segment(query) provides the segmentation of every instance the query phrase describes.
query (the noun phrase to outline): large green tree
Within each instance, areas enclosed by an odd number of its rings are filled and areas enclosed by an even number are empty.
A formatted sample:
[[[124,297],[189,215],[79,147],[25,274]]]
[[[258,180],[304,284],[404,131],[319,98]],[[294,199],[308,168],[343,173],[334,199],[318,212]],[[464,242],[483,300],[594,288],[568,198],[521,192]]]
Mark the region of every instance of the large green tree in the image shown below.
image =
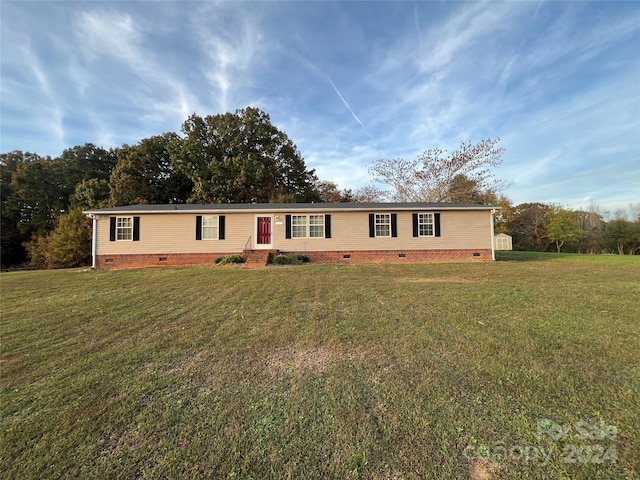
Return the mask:
[[[21,232],[19,226],[22,218],[20,202],[15,192],[15,184],[12,183],[13,176],[18,169],[24,162],[26,157],[34,154],[24,153],[20,151],[16,151],[0,155],[0,174],[1,222],[0,226],[1,244],[1,251],[0,255],[2,266],[8,266],[22,261],[26,258],[24,249],[22,243],[29,238]]]
[[[586,235],[573,211],[560,208],[552,208],[547,213],[547,237],[556,244],[557,252],[560,253],[562,246],[567,242],[575,242],[585,237]]]
[[[621,255],[628,254],[633,255],[640,250],[640,221],[631,222],[625,219],[618,218],[608,222],[607,228],[605,234],[606,241],[610,249]]]
[[[268,202],[275,199],[284,198],[300,201],[318,201],[319,197],[314,187],[317,180],[314,170],[308,170],[303,159],[294,143],[281,131],[271,123],[269,115],[257,108],[248,107],[235,112],[203,117],[194,114],[181,126],[185,137],[171,147],[173,164],[177,170],[190,179],[194,185],[189,201],[207,203],[235,203]]]
[[[64,150],[62,154],[53,161],[57,170],[57,176],[61,193],[65,198],[68,207],[79,183],[92,179],[103,180],[108,180],[115,165],[116,161],[116,155],[113,149],[107,150],[90,143],[79,146],[75,146]]]
[[[165,134],[144,139],[134,146],[124,145],[116,151],[117,162],[110,177],[110,205],[115,206],[134,204],[185,203],[191,194],[193,183],[180,171],[175,171],[171,161],[170,149],[180,150],[179,145],[182,140],[176,133],[165,133]]]
[[[477,180],[470,178],[466,175],[462,174],[458,174],[450,182],[444,201],[458,203],[467,203],[489,205],[494,205],[498,203],[498,198],[494,190],[490,188],[483,189],[479,184]]]
[[[68,207],[68,200],[61,186],[60,171],[57,167],[57,163],[50,158],[27,152],[15,151],[0,156],[2,200],[2,264],[6,266],[23,263],[26,258],[23,243],[35,235],[44,234],[54,227],[56,217]]]

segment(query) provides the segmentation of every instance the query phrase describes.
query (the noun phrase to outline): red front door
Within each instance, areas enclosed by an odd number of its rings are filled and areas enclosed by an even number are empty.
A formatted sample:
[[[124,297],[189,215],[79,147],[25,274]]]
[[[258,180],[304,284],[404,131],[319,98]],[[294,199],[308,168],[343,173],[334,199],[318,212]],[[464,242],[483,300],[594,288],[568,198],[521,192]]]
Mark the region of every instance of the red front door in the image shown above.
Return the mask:
[[[271,217],[258,217],[258,224],[257,243],[263,245],[271,245]]]

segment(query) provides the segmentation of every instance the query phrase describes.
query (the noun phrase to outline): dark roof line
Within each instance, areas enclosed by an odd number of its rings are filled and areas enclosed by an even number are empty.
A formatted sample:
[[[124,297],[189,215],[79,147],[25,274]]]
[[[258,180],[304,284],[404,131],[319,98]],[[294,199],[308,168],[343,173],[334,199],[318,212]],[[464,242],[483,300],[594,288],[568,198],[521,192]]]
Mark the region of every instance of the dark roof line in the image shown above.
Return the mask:
[[[300,211],[372,211],[377,210],[382,211],[405,210],[490,210],[500,208],[495,206],[462,203],[404,202],[388,203],[379,202],[375,203],[283,203],[225,204],[161,204],[133,205],[84,210],[88,214],[150,213],[167,213],[180,212],[184,213],[215,212],[277,212]]]

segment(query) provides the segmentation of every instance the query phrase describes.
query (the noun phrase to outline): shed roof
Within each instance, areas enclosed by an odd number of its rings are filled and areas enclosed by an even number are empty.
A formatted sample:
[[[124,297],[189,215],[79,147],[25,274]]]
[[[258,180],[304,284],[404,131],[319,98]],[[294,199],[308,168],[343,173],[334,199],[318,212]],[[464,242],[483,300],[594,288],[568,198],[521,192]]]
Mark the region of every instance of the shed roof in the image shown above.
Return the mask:
[[[449,210],[492,210],[500,208],[495,206],[459,203],[437,203],[415,202],[381,203],[261,203],[243,204],[239,203],[233,204],[168,204],[134,205],[85,210],[85,214],[139,214],[162,213],[220,213],[243,212],[263,213],[304,212],[316,211],[329,212],[352,211],[404,211],[409,210],[413,211],[420,210],[442,211]]]

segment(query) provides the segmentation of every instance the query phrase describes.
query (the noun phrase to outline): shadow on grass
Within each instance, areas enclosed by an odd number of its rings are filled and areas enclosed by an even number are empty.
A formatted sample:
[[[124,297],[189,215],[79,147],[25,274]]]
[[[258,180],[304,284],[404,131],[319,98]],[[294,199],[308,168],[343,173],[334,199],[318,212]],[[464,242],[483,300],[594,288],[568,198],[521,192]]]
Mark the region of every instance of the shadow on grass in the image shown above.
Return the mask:
[[[561,258],[572,257],[580,254],[568,254],[548,252],[515,251],[495,251],[496,261],[515,262],[523,262],[538,261],[555,260]]]
[[[546,252],[513,251],[496,251],[496,260],[504,262],[529,262],[552,261],[565,261],[583,263],[611,264],[612,262],[618,264],[638,264],[634,262],[640,262],[640,255],[635,255],[595,254],[564,253]]]

